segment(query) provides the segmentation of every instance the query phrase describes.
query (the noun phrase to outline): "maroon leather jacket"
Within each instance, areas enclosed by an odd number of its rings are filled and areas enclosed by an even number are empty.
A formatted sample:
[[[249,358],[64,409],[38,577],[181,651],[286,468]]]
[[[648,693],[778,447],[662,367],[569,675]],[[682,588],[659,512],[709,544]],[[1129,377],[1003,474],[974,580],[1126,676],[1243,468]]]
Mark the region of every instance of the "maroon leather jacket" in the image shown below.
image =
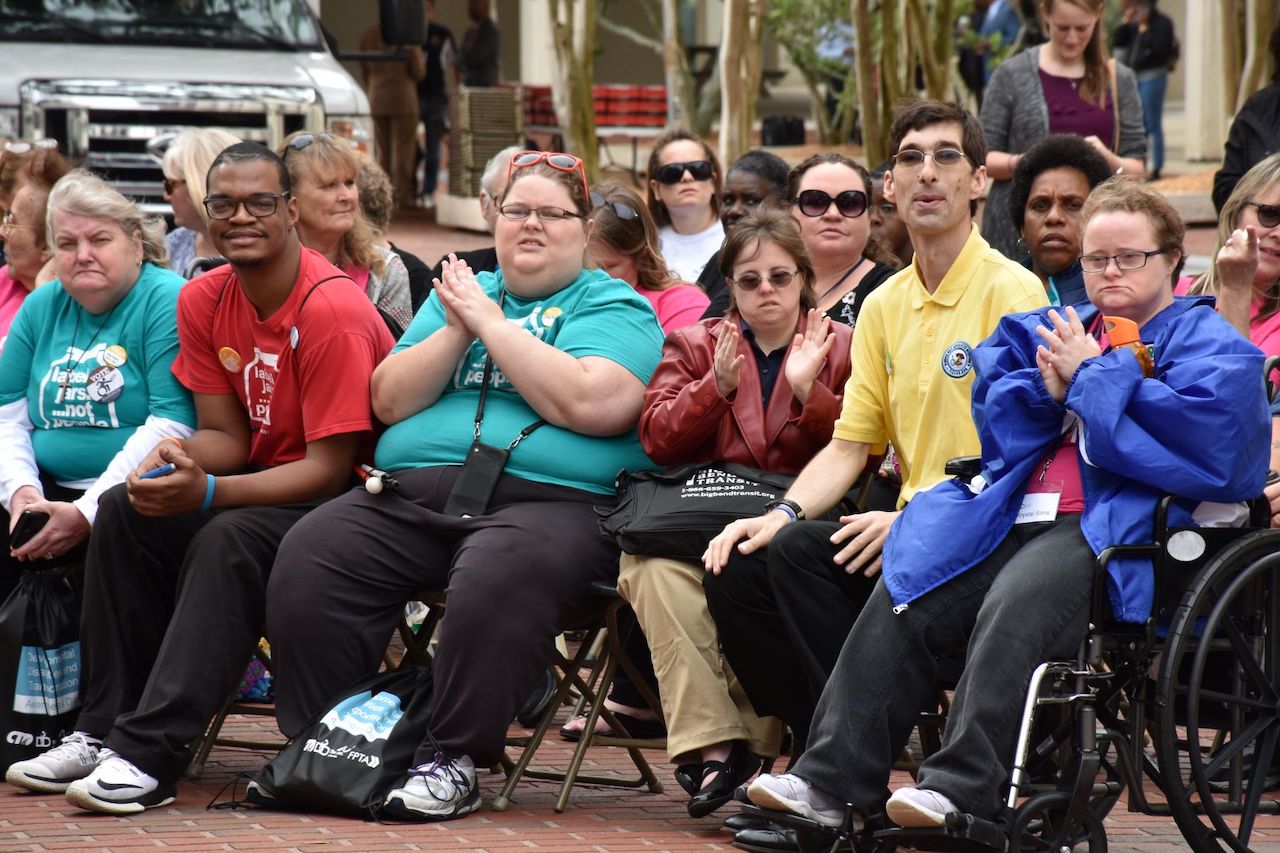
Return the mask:
[[[638,430],[643,449],[656,462],[666,466],[722,460],[778,473],[797,473],[832,437],[833,425],[840,413],[843,390],[850,373],[851,328],[835,322],[830,329],[837,337],[825,364],[820,369],[804,406],[795,398],[784,376],[778,377],[766,411],[762,403],[759,376],[749,342],[743,336],[737,350],[746,357],[739,386],[727,399],[719,394],[713,364],[722,319],[716,318],[670,332],[664,344],[663,356],[646,389]],[[807,317],[802,312],[796,331],[804,331]],[[729,314],[727,322],[738,322],[736,314]]]

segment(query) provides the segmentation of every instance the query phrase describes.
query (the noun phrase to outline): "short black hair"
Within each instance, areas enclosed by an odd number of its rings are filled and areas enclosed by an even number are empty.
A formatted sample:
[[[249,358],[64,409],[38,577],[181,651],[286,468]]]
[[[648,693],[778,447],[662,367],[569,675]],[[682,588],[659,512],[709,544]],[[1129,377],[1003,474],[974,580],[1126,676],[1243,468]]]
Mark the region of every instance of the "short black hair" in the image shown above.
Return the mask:
[[[255,141],[241,141],[225,148],[213,159],[206,177],[206,186],[209,186],[209,178],[214,170],[225,163],[236,163],[256,161],[263,161],[271,163],[275,166],[282,193],[286,195],[291,194],[291,181],[288,170],[282,158],[262,143]]]
[[[727,173],[742,172],[762,178],[770,184],[776,197],[782,199],[786,198],[789,168],[786,162],[779,156],[763,149],[752,149],[734,161]]]
[[[873,181],[878,181],[883,182],[883,175],[892,168],[893,164],[892,159],[886,159],[868,172]]]
[[[1008,200],[1010,216],[1016,228],[1021,232],[1025,219],[1025,209],[1032,184],[1041,173],[1056,168],[1073,168],[1083,174],[1091,190],[1110,177],[1112,172],[1105,159],[1078,134],[1049,134],[1027,150],[1017,164],[1012,178]]]

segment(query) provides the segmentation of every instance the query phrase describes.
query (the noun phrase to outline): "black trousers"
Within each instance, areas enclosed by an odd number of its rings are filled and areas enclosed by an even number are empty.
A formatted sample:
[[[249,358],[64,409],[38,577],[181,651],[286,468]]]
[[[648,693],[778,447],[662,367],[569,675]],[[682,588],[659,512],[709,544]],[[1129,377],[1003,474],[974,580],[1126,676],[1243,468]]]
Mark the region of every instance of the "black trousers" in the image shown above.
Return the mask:
[[[76,728],[105,739],[106,745],[152,776],[168,783],[178,780],[190,759],[189,747],[238,682],[263,628],[266,578],[281,540],[291,527],[318,503],[203,511],[156,519],[138,514],[130,504],[123,484],[104,493],[88,548],[81,625],[83,667],[82,708]]]
[[[851,575],[832,561],[838,549],[828,538],[843,525],[836,522],[807,521],[788,525],[780,530],[768,548],[766,560],[757,555],[745,557],[735,551],[721,575],[705,574],[704,585],[710,612],[717,625],[724,653],[758,714],[779,716],[793,731],[801,743],[807,742],[811,718],[846,639],[876,581],[859,572]]]
[[[589,591],[594,580],[617,582],[619,552],[615,544],[598,531],[594,505],[612,501],[605,496],[502,476],[485,515],[462,519],[440,513],[459,471],[455,466],[398,471],[399,491],[374,496],[358,489],[327,504],[293,529],[282,544],[268,589],[268,625],[277,679],[277,713],[281,731],[291,738],[340,691],[357,678],[375,671],[405,604],[421,590],[447,590],[447,612],[438,630],[431,734],[448,755],[470,755],[480,767],[496,761],[503,752],[507,728],[552,658],[554,638],[560,631],[585,625],[601,608],[600,598]],[[416,763],[429,762],[436,747],[425,736]]]

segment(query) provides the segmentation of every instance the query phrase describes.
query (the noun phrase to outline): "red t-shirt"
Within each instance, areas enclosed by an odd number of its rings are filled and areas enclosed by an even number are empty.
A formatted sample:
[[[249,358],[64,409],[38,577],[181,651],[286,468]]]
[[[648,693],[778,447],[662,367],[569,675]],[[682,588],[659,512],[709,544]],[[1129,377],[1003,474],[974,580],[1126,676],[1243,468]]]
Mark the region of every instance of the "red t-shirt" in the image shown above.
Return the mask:
[[[273,467],[305,457],[306,443],[337,434],[370,432],[360,458],[372,450],[373,426],[369,385],[372,371],[394,344],[387,327],[359,287],[318,253],[303,246],[298,277],[286,302],[267,319],[261,321],[230,267],[217,268],[192,280],[181,291],[178,303],[179,353],[171,369],[180,382],[195,394],[234,394],[248,413],[252,432],[249,459],[254,467]]]

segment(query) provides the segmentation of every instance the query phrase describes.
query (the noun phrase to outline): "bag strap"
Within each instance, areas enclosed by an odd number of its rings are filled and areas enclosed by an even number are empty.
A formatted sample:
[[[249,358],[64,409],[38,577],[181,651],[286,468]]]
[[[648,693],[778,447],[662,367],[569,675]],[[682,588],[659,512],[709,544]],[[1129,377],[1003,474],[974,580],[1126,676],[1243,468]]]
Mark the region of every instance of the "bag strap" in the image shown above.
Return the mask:
[[[1113,104],[1113,140],[1112,149],[1119,156],[1120,133],[1121,125],[1120,126],[1119,96],[1117,80],[1116,59],[1107,59],[1107,66],[1109,78],[1109,87]]]

